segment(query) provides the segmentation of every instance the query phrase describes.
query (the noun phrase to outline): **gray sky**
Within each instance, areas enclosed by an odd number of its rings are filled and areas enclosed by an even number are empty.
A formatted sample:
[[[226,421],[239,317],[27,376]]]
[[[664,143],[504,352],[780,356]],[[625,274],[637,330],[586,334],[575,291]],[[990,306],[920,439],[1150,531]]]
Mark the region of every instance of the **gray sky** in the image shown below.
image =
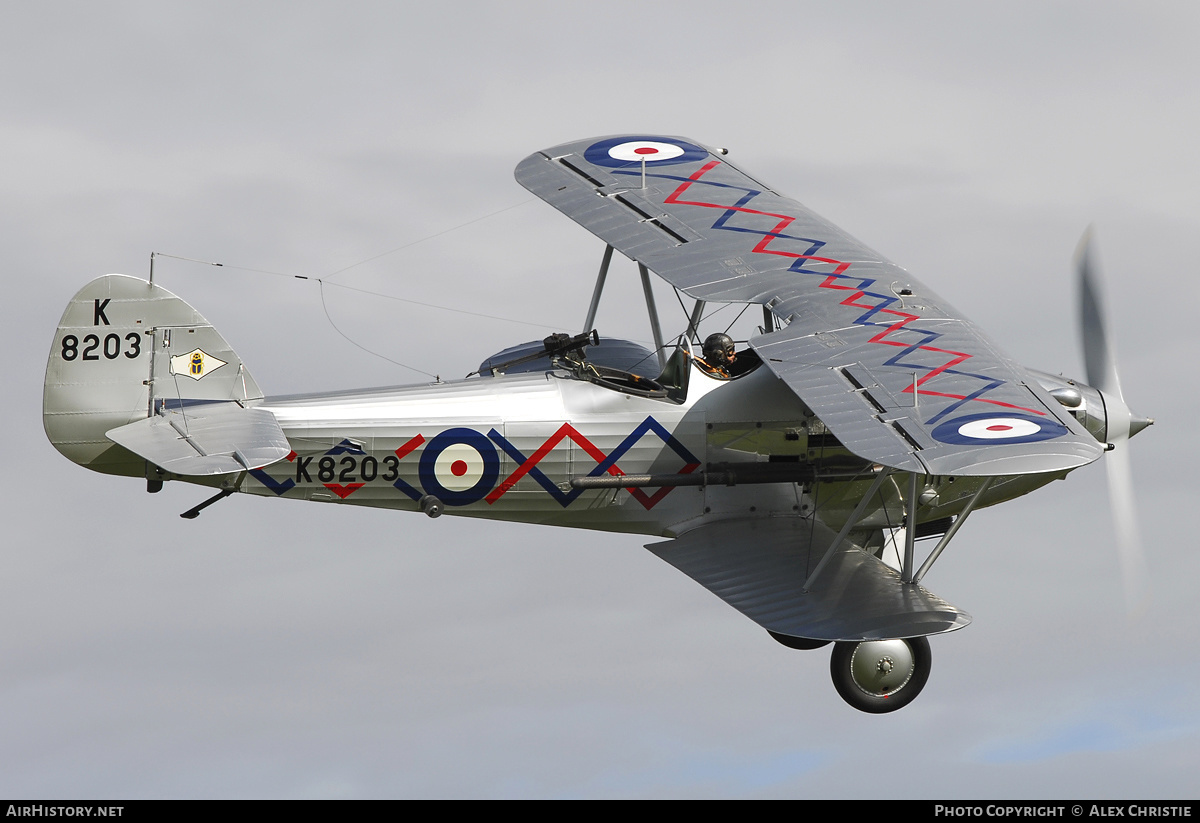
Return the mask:
[[[2,508],[9,535],[0,565],[0,795],[43,797],[1196,797],[1200,662],[1191,652],[1200,564],[1184,523],[1199,490],[1193,467],[1200,439],[1184,412],[1197,406],[1194,247],[1200,224],[1198,9],[1191,3],[558,3],[7,4],[0,58],[0,239],[8,268],[3,342],[12,381],[0,401],[10,445]],[[327,289],[329,315],[360,344],[444,376],[463,376],[494,350],[581,324],[602,246],[514,183],[511,168],[532,151],[573,139],[628,131],[674,134],[730,148],[733,160],[913,271],[1029,366],[1080,376],[1070,257],[1084,226],[1095,223],[1128,401],[1158,424],[1131,443],[1153,596],[1140,619],[1126,616],[1101,466],[1088,467],[1032,496],[975,515],[925,583],[976,618],[968,629],[933,640],[934,672],[921,698],[898,714],[872,718],[845,707],[829,683],[827,651],[795,653],[643,549],[641,538],[233,497],[190,523],[177,517],[207,493],[178,483],[151,497],[140,482],[96,476],[65,461],[46,441],[39,418],[44,356],[65,302],[90,278],[112,271],[144,276],[151,250],[224,262],[226,269],[160,260],[155,277],[215,322],[269,394],[413,382],[421,377],[353,347],[329,325],[314,285],[231,267],[322,276],[432,236],[331,278],[346,285],[509,319],[491,320]],[[637,289],[629,263],[597,318],[602,335],[648,338],[643,317],[620,306]]]

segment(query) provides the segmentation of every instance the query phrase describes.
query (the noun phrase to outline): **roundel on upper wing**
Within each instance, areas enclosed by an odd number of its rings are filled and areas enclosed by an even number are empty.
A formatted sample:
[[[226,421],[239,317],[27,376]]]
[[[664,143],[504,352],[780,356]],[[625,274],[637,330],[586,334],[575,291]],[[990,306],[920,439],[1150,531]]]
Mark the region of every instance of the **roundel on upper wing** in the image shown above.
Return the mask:
[[[947,420],[935,427],[931,433],[934,438],[942,442],[958,445],[997,445],[1009,443],[1031,443],[1055,438],[1067,433],[1068,429],[1054,419],[1019,413],[988,413],[968,415]]]
[[[678,139],[649,136],[621,136],[600,141],[590,146],[584,153],[584,158],[595,165],[620,168],[639,165],[643,162],[663,165],[702,160],[708,157],[708,151],[701,147]]]
[[[461,506],[481,500],[494,486],[498,477],[500,461],[492,443],[482,433],[466,428],[453,428],[445,431],[433,438],[423,450],[419,465],[419,476],[423,489],[449,506]]]

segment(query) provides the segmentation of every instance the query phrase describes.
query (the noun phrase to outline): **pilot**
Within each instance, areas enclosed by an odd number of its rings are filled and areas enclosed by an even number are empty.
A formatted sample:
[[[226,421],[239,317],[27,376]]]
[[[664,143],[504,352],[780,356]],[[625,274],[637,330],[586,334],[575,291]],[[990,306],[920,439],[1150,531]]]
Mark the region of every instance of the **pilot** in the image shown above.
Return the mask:
[[[702,349],[703,359],[697,359],[698,363],[705,371],[713,376],[724,379],[728,379],[733,376],[734,366],[737,359],[734,342],[731,337],[723,333],[715,333],[710,335],[705,339]]]

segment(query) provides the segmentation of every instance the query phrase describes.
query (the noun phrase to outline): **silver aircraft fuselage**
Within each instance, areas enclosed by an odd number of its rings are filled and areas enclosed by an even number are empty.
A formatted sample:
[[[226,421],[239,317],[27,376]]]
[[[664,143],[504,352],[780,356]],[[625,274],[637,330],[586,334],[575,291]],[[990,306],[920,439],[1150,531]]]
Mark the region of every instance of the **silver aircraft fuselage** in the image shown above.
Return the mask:
[[[416,511],[426,495],[438,498],[447,514],[671,537],[703,522],[747,516],[818,516],[830,527],[839,529],[872,481],[869,471],[830,473],[819,468],[854,461],[785,385],[763,367],[736,380],[716,380],[694,365],[683,403],[631,395],[555,370],[403,387],[270,398],[261,405],[276,417],[294,452],[285,460],[249,472],[236,490],[259,495]],[[815,467],[812,480],[787,483],[716,483],[589,489],[572,487],[571,480],[583,477],[628,475],[687,476],[715,465],[753,466],[772,463]],[[920,521],[938,520],[960,512],[982,478],[931,478],[936,495],[918,511]],[[905,519],[900,483],[887,482],[855,530],[895,528]],[[1026,493],[1061,475],[1035,475],[998,479],[980,503],[988,506]]]

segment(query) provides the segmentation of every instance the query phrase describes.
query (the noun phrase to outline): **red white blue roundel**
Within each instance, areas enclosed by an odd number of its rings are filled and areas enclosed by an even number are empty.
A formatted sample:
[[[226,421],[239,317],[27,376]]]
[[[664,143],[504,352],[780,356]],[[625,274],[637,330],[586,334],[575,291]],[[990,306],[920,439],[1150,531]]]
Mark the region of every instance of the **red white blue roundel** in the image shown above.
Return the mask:
[[[585,159],[595,165],[618,168],[627,168],[641,165],[643,161],[647,164],[665,165],[702,160],[708,157],[708,152],[701,147],[678,139],[652,136],[623,136],[608,139],[595,143],[584,152]]]
[[[1012,412],[988,412],[953,418],[938,425],[931,433],[934,438],[942,442],[959,445],[998,445],[1010,443],[1032,443],[1055,438],[1067,433],[1068,429],[1052,418]]]
[[[499,459],[492,443],[482,433],[466,428],[454,428],[443,432],[432,439],[422,452],[419,468],[419,477],[425,492],[436,497],[448,506],[461,506],[481,500],[494,486],[499,474]]]

